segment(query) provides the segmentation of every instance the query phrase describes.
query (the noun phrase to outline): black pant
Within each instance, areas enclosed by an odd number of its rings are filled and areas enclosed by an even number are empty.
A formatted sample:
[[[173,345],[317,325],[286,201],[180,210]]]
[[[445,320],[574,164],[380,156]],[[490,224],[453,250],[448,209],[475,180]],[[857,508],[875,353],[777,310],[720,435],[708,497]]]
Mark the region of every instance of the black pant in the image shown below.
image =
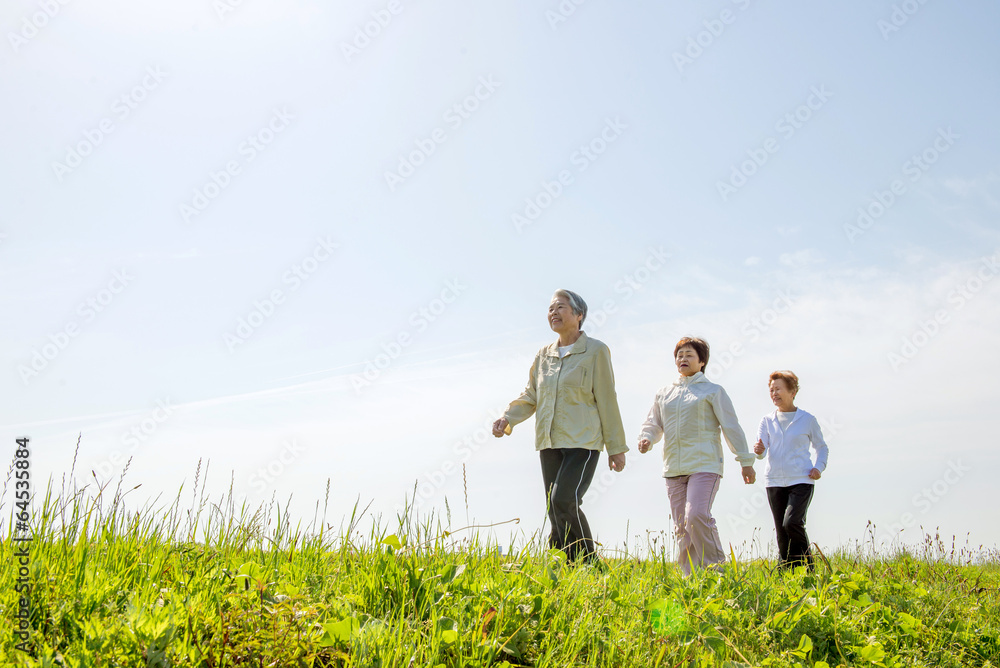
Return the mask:
[[[812,498],[814,488],[813,484],[802,483],[785,487],[766,487],[768,499],[775,525],[781,566],[812,565],[810,545],[805,526],[807,510]]]
[[[594,554],[595,550],[592,533],[586,518],[580,507],[591,482],[600,458],[600,451],[578,448],[541,449],[540,456],[543,480],[548,504],[548,516],[551,527],[550,546],[564,551],[571,561],[579,557],[586,558]]]

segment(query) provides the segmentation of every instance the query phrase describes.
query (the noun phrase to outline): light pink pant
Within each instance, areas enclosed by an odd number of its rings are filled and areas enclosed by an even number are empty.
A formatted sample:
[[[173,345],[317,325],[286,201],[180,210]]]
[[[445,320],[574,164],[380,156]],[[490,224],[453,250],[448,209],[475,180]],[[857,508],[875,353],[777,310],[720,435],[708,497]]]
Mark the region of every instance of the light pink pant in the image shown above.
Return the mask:
[[[714,473],[700,472],[689,475],[665,478],[679,549],[678,563],[685,575],[690,575],[692,563],[695,568],[726,561],[715,521],[711,514],[711,508],[720,484],[721,476]]]

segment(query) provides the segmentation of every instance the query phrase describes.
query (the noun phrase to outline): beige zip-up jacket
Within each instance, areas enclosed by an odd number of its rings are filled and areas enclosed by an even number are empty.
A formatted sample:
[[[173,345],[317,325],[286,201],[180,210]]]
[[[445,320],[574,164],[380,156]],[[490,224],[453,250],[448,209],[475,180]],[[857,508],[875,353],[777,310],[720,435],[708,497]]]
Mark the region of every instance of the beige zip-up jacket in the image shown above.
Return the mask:
[[[520,396],[509,404],[503,416],[512,427],[535,415],[535,450],[554,448],[582,448],[601,451],[605,445],[610,456],[629,451],[617,400],[610,354],[607,345],[582,333],[564,358],[559,358],[558,341],[538,350],[530,370],[528,384]]]
[[[729,446],[741,466],[752,466],[756,456],[749,450],[744,432],[740,426],[732,403],[728,395],[721,386],[711,382],[700,371],[689,377],[680,376],[674,383],[659,390],[641,432],[640,438],[646,438],[654,445],[663,437],[663,477],[683,476],[699,472],[723,473],[723,454],[720,436],[720,428]]]

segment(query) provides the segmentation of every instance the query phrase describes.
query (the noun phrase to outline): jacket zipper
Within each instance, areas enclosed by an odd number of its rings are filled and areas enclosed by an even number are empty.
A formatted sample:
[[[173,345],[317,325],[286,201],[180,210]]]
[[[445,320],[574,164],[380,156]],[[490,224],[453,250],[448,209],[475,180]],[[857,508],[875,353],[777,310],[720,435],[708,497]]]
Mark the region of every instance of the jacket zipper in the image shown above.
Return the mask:
[[[676,444],[676,448],[678,455],[678,468],[682,471],[684,470],[683,466],[681,442],[681,424],[680,420],[681,416],[681,406],[683,399],[684,387],[680,385],[677,404],[675,421],[676,427],[675,432]]]

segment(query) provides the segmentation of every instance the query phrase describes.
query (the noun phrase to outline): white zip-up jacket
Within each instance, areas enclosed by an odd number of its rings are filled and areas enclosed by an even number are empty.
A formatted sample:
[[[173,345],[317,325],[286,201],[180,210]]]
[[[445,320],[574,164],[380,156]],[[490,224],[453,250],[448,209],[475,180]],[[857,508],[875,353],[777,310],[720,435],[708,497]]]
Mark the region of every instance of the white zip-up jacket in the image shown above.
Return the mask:
[[[785,487],[801,483],[814,484],[814,480],[807,476],[812,467],[818,469],[821,473],[825,471],[828,459],[828,447],[824,440],[818,421],[813,415],[799,408],[783,433],[779,422],[777,410],[763,417],[758,428],[758,440],[762,442],[765,448],[765,453],[756,457],[767,459],[764,474],[766,487]],[[810,449],[815,452],[816,456],[814,461]]]
[[[681,376],[674,383],[659,390],[641,432],[640,438],[646,438],[654,445],[663,437],[663,477],[682,476],[700,472],[723,473],[723,453],[720,436],[720,428],[729,446],[741,466],[752,466],[756,456],[748,449],[745,434],[740,426],[732,403],[728,395],[721,386],[711,382],[700,371],[689,377]]]

